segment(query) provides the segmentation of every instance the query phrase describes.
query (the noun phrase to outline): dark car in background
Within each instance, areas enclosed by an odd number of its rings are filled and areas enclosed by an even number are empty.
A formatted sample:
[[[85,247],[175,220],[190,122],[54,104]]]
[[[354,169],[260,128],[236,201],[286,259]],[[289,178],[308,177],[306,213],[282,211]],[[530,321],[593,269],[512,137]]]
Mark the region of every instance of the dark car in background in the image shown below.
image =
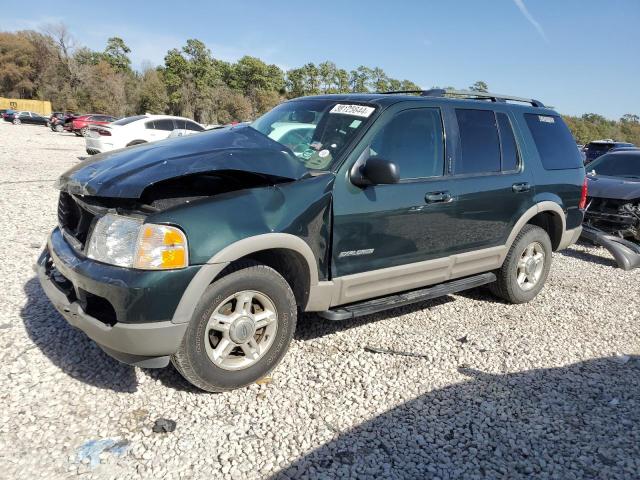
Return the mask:
[[[37,113],[28,111],[20,111],[13,114],[10,121],[15,125],[24,124],[48,125],[48,119],[45,117]]]
[[[585,164],[589,163],[608,152],[613,148],[626,147],[635,147],[633,143],[616,141],[609,139],[605,140],[598,140],[590,142],[584,147],[585,157]]]
[[[1,115],[3,120],[6,121],[10,122],[13,120],[13,116],[16,112],[16,111],[11,109],[7,109],[3,111]]]
[[[102,153],[64,173],[59,180],[58,223],[38,261],[37,270],[43,289],[63,316],[120,361],[150,368],[166,367],[170,360],[187,380],[206,391],[225,391],[247,385],[266,375],[281,361],[293,337],[299,312],[316,312],[327,320],[345,320],[487,284],[495,295],[512,303],[530,302],[542,289],[551,268],[552,252],[565,248],[580,236],[586,193],[585,171],[574,140],[562,117],[538,101],[479,92],[458,92],[435,89],[416,93],[328,95],[302,98],[284,102],[249,125],[224,128]]]
[[[625,270],[640,267],[640,149],[634,150],[622,150],[605,154],[587,166],[588,177],[588,200],[585,216],[583,236],[595,243],[604,246],[611,252],[619,266]]]
[[[102,125],[106,125],[118,119],[112,116],[101,114],[86,114],[84,115],[76,116],[69,121],[65,123],[64,128],[66,130],[74,133],[78,136],[86,136],[90,126],[94,125],[98,126]]]
[[[77,115],[71,112],[56,112],[49,118],[49,125],[52,131],[59,132],[59,133],[64,131],[64,127],[67,122],[73,120]]]

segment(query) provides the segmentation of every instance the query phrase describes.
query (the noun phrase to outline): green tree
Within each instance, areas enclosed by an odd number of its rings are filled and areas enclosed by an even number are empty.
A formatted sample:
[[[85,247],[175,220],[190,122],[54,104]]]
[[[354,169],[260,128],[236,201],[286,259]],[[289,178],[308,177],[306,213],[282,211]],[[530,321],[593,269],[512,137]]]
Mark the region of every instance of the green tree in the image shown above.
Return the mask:
[[[389,80],[384,70],[378,67],[376,67],[370,70],[369,81],[370,89],[375,92],[384,92],[389,90]]]
[[[335,63],[328,61],[324,61],[318,65],[318,69],[320,80],[321,85],[321,89],[323,93],[337,93],[337,89],[335,87],[337,80],[336,78],[337,70]]]
[[[117,72],[121,73],[130,72],[131,70],[131,62],[128,55],[131,51],[122,38],[118,37],[110,37],[107,42],[103,55],[104,60]]]
[[[488,92],[488,86],[486,82],[482,81],[476,81],[474,84],[469,87],[469,90],[479,92]]]
[[[350,81],[351,91],[355,93],[364,93],[369,91],[368,86],[370,83],[370,79],[373,71],[369,68],[364,66],[359,66],[358,68],[350,72]]]
[[[286,89],[288,98],[294,98],[299,97],[305,95],[306,91],[306,86],[305,71],[301,68],[297,68],[288,70],[286,76]]]
[[[168,99],[166,87],[163,78],[163,72],[157,69],[149,68],[143,72],[142,76],[139,82],[139,94],[137,107],[136,109],[138,113],[144,113],[148,112],[154,114],[161,114],[165,113],[167,107]]]
[[[242,92],[246,95],[250,95],[252,91],[259,90],[274,91],[278,92],[283,90],[285,85],[284,74],[280,68],[275,65],[269,65],[256,57],[248,56],[243,56],[236,64],[231,66],[231,73],[227,83],[230,87],[238,90]]]

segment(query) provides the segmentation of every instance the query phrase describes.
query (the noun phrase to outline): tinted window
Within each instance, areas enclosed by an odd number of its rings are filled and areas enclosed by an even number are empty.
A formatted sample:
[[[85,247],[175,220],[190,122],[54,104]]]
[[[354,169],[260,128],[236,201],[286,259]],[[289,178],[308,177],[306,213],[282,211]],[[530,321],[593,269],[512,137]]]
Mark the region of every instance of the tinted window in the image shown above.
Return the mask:
[[[443,136],[441,119],[439,110],[430,108],[423,108],[403,111],[394,116],[389,123],[385,125],[381,131],[377,133],[371,145],[371,154],[392,161],[398,166],[401,179],[429,177],[439,176],[443,174]]]
[[[614,147],[614,145],[610,143],[589,143],[586,148],[589,152],[603,154],[610,150],[610,149]]]
[[[174,130],[175,127],[172,119],[160,119],[162,120],[157,120],[153,123],[155,123],[155,127],[157,130],[170,131]]]
[[[500,146],[494,111],[483,110],[455,109],[459,128],[461,151],[455,164],[454,173],[459,174],[494,172],[500,171],[501,167]]]
[[[578,168],[582,166],[582,160],[579,153],[575,147],[576,143],[569,129],[561,118],[558,116],[531,114],[525,114],[525,119],[533,138],[544,168],[548,170]]]
[[[185,122],[185,126],[187,130],[198,131],[203,131],[204,129],[203,127],[193,122],[187,121]]]
[[[588,172],[595,171],[596,175],[613,176],[640,178],[640,152],[623,152],[619,153],[610,153],[602,156],[587,166]]]
[[[116,125],[126,125],[135,121],[143,119],[148,117],[145,115],[136,115],[138,116],[127,117],[114,122],[113,124]],[[147,128],[154,128],[152,127],[148,127],[147,125]]]
[[[518,152],[514,134],[512,128],[511,124],[507,115],[503,113],[496,113],[499,128],[502,154],[502,171],[510,171],[515,170],[518,166]]]
[[[155,123],[154,121],[150,121],[145,123],[145,129],[155,129]]]

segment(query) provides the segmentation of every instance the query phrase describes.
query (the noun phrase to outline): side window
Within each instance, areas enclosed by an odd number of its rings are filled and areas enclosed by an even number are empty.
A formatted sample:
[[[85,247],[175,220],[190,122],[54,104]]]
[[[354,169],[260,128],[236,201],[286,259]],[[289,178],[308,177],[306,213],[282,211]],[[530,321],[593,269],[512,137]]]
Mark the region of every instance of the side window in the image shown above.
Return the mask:
[[[204,131],[204,128],[194,122],[186,121],[185,124],[187,130],[196,131],[201,132],[199,131]]]
[[[502,171],[512,171],[517,169],[519,161],[517,145],[511,124],[507,115],[504,113],[497,112],[496,115],[498,122],[500,136],[502,156]]]
[[[173,131],[175,127],[172,119],[162,119],[160,120],[156,120],[155,123],[155,128],[158,130],[169,131]]]
[[[500,146],[495,114],[490,110],[455,109],[458,123],[461,149],[460,154],[456,160],[454,167],[454,174],[463,174],[497,172],[501,171],[501,163]]]
[[[400,179],[409,179],[442,176],[444,164],[442,123],[439,110],[434,108],[418,108],[400,112],[393,117],[375,136],[371,144],[371,154],[393,162],[399,167]]]
[[[150,121],[145,123],[145,129],[149,129],[153,130],[156,129],[155,123],[157,123],[154,121]]]
[[[546,170],[569,169],[579,168],[583,165],[579,152],[575,146],[576,142],[568,127],[560,117],[555,115],[547,115],[531,114],[527,113],[524,116],[529,129],[532,135],[543,166]]]

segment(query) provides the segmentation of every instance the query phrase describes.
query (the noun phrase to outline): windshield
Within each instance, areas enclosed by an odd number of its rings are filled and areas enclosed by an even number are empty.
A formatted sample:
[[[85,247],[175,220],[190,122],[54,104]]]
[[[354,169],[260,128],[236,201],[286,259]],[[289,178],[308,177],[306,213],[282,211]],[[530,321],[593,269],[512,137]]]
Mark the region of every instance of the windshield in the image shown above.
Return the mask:
[[[595,161],[587,167],[590,173],[594,171],[596,175],[640,178],[640,153],[618,153],[606,154]]]
[[[310,169],[327,170],[340,156],[366,123],[375,110],[375,107],[346,101],[340,102],[333,100],[298,100],[281,104],[252,123],[251,127],[290,149],[304,166]]]

